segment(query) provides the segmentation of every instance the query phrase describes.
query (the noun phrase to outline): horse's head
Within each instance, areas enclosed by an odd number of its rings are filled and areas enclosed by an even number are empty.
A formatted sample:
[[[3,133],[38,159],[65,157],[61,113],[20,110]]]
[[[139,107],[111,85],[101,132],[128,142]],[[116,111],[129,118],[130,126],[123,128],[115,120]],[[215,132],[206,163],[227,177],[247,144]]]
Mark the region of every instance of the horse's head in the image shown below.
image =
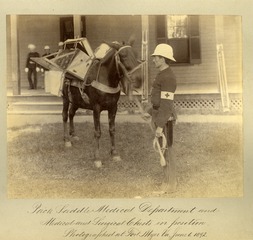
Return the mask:
[[[124,92],[128,95],[132,94],[133,89],[137,89],[141,87],[142,83],[141,64],[141,62],[137,60],[137,55],[133,48],[132,49],[133,44],[133,40],[125,44],[117,42],[109,43],[108,45],[116,50],[116,63],[119,67],[119,69],[123,74],[123,76],[121,80],[122,87],[123,92]]]

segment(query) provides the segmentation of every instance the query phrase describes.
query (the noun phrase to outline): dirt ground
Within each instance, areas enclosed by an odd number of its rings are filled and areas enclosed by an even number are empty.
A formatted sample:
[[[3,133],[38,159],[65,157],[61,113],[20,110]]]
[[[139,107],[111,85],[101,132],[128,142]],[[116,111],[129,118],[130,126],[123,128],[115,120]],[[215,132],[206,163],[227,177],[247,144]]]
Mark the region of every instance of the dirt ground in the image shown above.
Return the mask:
[[[242,122],[180,122],[174,126],[174,149],[176,158],[178,187],[175,193],[160,193],[160,186],[163,179],[162,169],[159,163],[159,157],[152,147],[153,134],[146,123],[140,122],[118,122],[116,126],[116,138],[117,148],[122,158],[121,162],[113,162],[110,158],[109,151],[110,145],[107,123],[102,123],[101,152],[103,167],[99,169],[95,168],[93,161],[93,125],[90,121],[76,123],[76,129],[80,140],[73,142],[73,148],[65,148],[63,141],[62,123],[51,123],[20,126],[8,128],[7,136],[8,140],[8,158],[7,189],[9,198],[105,198],[139,198],[162,197],[168,198],[225,197],[243,197]]]

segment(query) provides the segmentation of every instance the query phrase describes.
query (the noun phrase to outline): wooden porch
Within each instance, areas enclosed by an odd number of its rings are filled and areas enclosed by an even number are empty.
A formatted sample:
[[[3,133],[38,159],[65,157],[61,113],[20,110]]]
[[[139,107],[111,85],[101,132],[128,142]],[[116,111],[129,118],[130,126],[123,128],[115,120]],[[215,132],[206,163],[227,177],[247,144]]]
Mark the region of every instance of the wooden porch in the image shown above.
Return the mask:
[[[175,106],[178,114],[242,114],[242,94],[230,88],[229,98],[230,96],[230,111],[226,112],[223,112],[220,93],[211,85],[205,85],[205,91],[203,92],[204,86],[199,86],[179,85],[175,95]],[[49,114],[60,115],[62,111],[62,99],[49,93],[45,93],[45,89],[41,88],[34,90],[29,90],[26,88],[21,88],[21,95],[13,95],[12,88],[8,88],[7,92],[8,110],[8,114],[40,114],[45,115]],[[127,96],[121,95],[118,105],[118,113],[125,114],[134,113],[138,114],[139,110],[137,104],[134,102],[129,100]],[[90,111],[80,109],[77,114],[91,114]]]

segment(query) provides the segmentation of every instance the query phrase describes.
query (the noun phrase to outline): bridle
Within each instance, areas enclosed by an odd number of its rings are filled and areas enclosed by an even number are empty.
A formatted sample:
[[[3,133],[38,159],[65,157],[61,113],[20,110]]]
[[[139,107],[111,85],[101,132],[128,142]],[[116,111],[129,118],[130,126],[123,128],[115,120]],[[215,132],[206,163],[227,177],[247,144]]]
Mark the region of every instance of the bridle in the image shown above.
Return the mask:
[[[123,79],[125,76],[128,81],[130,85],[130,89],[132,89],[132,84],[134,84],[134,82],[132,79],[132,74],[139,69],[140,69],[145,62],[146,61],[138,61],[139,63],[138,65],[129,71],[126,68],[123,63],[122,63],[119,55],[120,51],[121,51],[126,48],[133,48],[129,45],[125,45],[121,47],[114,53],[114,55],[116,66],[117,72],[119,79]],[[120,87],[114,88],[106,86],[101,83],[99,83],[98,79],[99,77],[101,65],[101,63],[99,63],[99,65],[97,73],[95,80],[88,84],[87,84],[85,80],[80,88],[79,86],[80,93],[82,93],[85,87],[90,86],[92,86],[102,91],[113,93],[120,91]],[[88,71],[86,75],[87,77],[88,73]],[[123,74],[120,73],[124,72],[123,73]]]
[[[121,51],[126,48],[133,48],[129,45],[126,45],[119,48],[115,54],[115,58],[117,71],[120,79],[123,79],[123,77],[127,77],[126,78],[129,84],[129,88],[130,90],[128,93],[129,99],[135,101],[140,110],[142,110],[141,104],[138,98],[135,97],[137,96],[132,96],[132,94],[131,92],[133,88],[132,86],[134,83],[134,81],[132,79],[132,74],[143,66],[146,62],[147,61],[140,61],[136,60],[140,63],[138,65],[129,71],[126,68],[123,63],[122,63],[119,55],[120,51]],[[120,69],[119,69],[120,67],[123,73],[123,76],[120,76]]]
[[[126,45],[121,47],[117,50],[114,56],[115,56],[116,66],[119,77],[119,78],[126,77],[130,84],[132,84],[134,83],[132,79],[132,74],[139,69],[140,69],[145,62],[146,61],[137,61],[140,63],[137,66],[129,71],[126,68],[123,63],[122,63],[119,55],[120,51],[121,51],[126,48],[133,48],[129,45]],[[123,77],[120,73],[120,67],[123,73]]]

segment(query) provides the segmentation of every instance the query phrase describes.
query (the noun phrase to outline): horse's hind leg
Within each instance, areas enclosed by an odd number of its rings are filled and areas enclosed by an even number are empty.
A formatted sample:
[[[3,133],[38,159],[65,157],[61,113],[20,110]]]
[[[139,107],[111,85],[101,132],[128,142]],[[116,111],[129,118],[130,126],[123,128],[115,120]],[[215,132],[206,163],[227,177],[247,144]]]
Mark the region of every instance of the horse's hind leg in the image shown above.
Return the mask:
[[[78,108],[79,107],[74,106],[76,105],[70,104],[69,113],[69,134],[71,138],[75,140],[79,140],[79,138],[80,137],[76,136],[75,131],[74,122],[73,120],[76,112]]]
[[[68,99],[68,98],[65,97],[67,96],[63,96],[63,104],[62,117],[63,121],[64,137],[65,147],[71,147],[72,145],[70,139],[68,128],[68,123],[67,125],[68,117],[69,105],[70,103]]]
[[[115,120],[117,109],[117,105],[112,109],[108,110],[109,129],[109,131],[111,142],[111,152],[112,160],[115,161],[121,161],[121,157],[118,154],[115,147]]]
[[[93,111],[93,115],[95,131],[94,135],[96,144],[95,148],[94,157],[94,163],[97,168],[99,168],[103,165],[102,164],[99,153],[99,143],[101,135],[100,117],[101,110],[99,105],[98,105],[94,107]]]

